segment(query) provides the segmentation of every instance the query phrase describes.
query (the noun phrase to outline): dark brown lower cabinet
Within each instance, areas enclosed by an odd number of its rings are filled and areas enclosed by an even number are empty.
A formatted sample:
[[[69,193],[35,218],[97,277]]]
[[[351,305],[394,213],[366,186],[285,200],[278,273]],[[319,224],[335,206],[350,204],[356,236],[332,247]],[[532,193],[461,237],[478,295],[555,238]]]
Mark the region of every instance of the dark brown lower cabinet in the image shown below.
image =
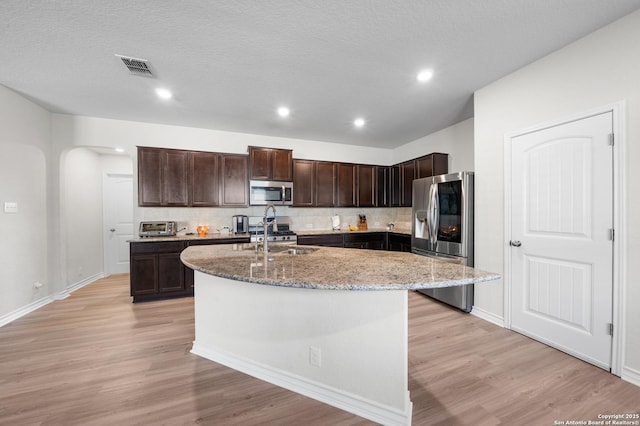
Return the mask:
[[[338,233],[336,234],[307,235],[306,236],[300,235],[297,238],[297,245],[313,245],[329,247],[343,247],[343,234]]]
[[[387,250],[387,232],[371,232],[369,233],[341,233],[335,234],[301,235],[298,236],[298,245],[313,245],[331,247],[352,248],[382,250]]]
[[[158,289],[159,293],[176,292],[176,291],[181,292],[185,290],[185,268],[181,262],[179,253],[175,254],[158,254]]]
[[[237,243],[249,242],[249,238],[243,239],[231,239],[190,240],[170,242],[164,241],[134,242],[130,243],[130,293],[133,298],[133,302],[137,302],[178,297],[193,296],[194,275],[193,270],[184,266],[180,259],[180,253],[190,245],[203,245]]]
[[[388,235],[388,250],[392,251],[411,252],[411,236],[409,235],[389,232]]]
[[[344,234],[344,248],[353,248],[377,250],[387,250],[387,232],[371,232],[369,233],[364,233]]]
[[[130,290],[134,302],[170,297],[186,296],[185,291],[185,268],[180,259],[180,254],[187,246],[186,241],[170,242],[130,242]]]

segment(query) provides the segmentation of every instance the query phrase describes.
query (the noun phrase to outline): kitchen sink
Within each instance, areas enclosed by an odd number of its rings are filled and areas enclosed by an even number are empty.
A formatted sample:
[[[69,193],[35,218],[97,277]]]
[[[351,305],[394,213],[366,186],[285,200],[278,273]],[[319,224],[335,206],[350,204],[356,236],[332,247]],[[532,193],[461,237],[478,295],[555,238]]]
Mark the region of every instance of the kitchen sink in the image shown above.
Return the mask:
[[[314,252],[318,250],[317,248],[312,248],[292,247],[287,250],[286,253],[292,255],[300,255],[309,254]]]
[[[289,244],[270,244],[268,249],[270,254],[277,254],[300,255],[309,254],[314,252],[318,250],[318,248],[304,247],[297,246],[293,246]],[[242,248],[245,250],[251,250],[255,251],[257,247],[253,244],[249,245],[246,245]],[[260,252],[262,250],[260,247]]]

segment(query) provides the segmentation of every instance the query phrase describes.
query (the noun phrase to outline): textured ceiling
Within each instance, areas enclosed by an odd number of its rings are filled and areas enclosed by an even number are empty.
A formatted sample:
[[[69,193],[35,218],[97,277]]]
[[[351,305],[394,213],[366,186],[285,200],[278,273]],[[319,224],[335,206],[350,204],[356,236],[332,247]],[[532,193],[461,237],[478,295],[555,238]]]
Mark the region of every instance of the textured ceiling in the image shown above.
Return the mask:
[[[640,0],[245,0],[168,0],[50,1],[6,0],[0,1],[0,82],[53,112],[196,127],[379,147],[396,147],[473,116],[473,91],[639,8]],[[131,76],[116,54],[149,60],[156,78]],[[432,68],[435,74],[430,83],[418,84],[414,76],[422,68]],[[152,90],[160,86],[173,90],[175,99],[160,102]],[[289,105],[292,116],[280,119],[274,111],[280,105]],[[355,129],[351,122],[359,115],[368,121],[363,129]]]

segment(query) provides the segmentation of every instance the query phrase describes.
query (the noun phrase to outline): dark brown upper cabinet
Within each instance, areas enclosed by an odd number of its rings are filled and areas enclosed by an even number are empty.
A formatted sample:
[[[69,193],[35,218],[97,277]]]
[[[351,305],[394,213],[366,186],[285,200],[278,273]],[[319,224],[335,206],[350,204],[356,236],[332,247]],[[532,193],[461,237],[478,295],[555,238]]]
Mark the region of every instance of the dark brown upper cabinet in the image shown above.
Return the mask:
[[[415,179],[448,173],[448,154],[434,153],[395,165],[390,167],[390,206],[398,207],[410,207],[412,204],[412,198],[413,180]]]
[[[310,207],[315,205],[314,201],[315,185],[315,161],[309,160],[293,159],[293,206],[306,207]]]
[[[220,205],[220,190],[219,179],[220,171],[219,164],[221,155],[217,153],[207,152],[190,152],[189,161],[189,175],[190,205],[196,207],[214,207]]]
[[[180,150],[165,150],[163,158],[163,171],[164,175],[163,180],[163,205],[170,206],[188,206],[189,201],[187,185],[188,179],[188,152]]]
[[[225,154],[221,156],[220,166],[221,172],[220,176],[221,182],[221,206],[235,206],[242,207],[248,205],[248,177],[247,156],[238,154]]]
[[[390,201],[389,205],[392,207],[397,207],[401,205],[402,183],[401,175],[400,170],[400,166],[401,165],[397,164],[390,167],[390,182],[389,186],[390,190]]]
[[[166,149],[160,148],[138,147],[138,198],[140,206],[169,207],[181,206],[208,207],[225,206],[242,207],[248,205],[248,167],[246,155]]]
[[[293,171],[292,150],[271,148],[255,147],[249,146],[250,179],[255,180],[293,181]]]
[[[416,165],[416,179],[444,174],[448,173],[448,154],[440,153],[434,153],[415,159]]]
[[[415,177],[415,163],[413,159],[393,166],[391,166],[391,201],[390,205],[393,207],[410,207],[412,202],[412,182]]]
[[[188,151],[169,149],[138,147],[138,170],[139,174],[138,185],[138,202],[140,206],[189,206],[188,187]]]
[[[352,207],[356,206],[356,164],[337,163],[337,192],[336,196],[337,202],[337,206],[342,207]]]
[[[387,166],[377,166],[376,169],[377,180],[376,185],[376,207],[386,207],[390,206],[391,190],[391,167]]]
[[[372,207],[377,206],[377,166],[367,165],[357,165],[357,205],[360,207]]]
[[[154,148],[146,148],[138,147],[137,157],[138,161],[138,204],[141,206],[159,206],[162,202],[162,150]]]
[[[400,206],[407,207],[412,207],[412,195],[413,181],[416,177],[415,170],[416,172],[415,161],[411,160],[400,164],[401,195],[400,202]]]
[[[336,163],[319,161],[315,163],[315,206],[322,207],[334,207],[336,204],[335,198],[336,188],[336,170],[337,168]]]

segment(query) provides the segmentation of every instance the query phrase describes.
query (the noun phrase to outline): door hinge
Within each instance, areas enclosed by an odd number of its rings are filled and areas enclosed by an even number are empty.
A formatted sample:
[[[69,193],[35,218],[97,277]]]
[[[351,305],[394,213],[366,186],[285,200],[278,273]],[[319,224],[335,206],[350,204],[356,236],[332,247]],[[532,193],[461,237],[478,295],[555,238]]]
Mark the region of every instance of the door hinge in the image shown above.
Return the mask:
[[[615,140],[614,133],[610,133],[609,135],[609,139],[608,143],[610,146],[614,146]]]
[[[609,323],[608,326],[608,331],[609,335],[613,336],[613,333],[614,327],[613,323]]]
[[[609,230],[609,237],[611,241],[615,241],[615,229],[611,228]]]

